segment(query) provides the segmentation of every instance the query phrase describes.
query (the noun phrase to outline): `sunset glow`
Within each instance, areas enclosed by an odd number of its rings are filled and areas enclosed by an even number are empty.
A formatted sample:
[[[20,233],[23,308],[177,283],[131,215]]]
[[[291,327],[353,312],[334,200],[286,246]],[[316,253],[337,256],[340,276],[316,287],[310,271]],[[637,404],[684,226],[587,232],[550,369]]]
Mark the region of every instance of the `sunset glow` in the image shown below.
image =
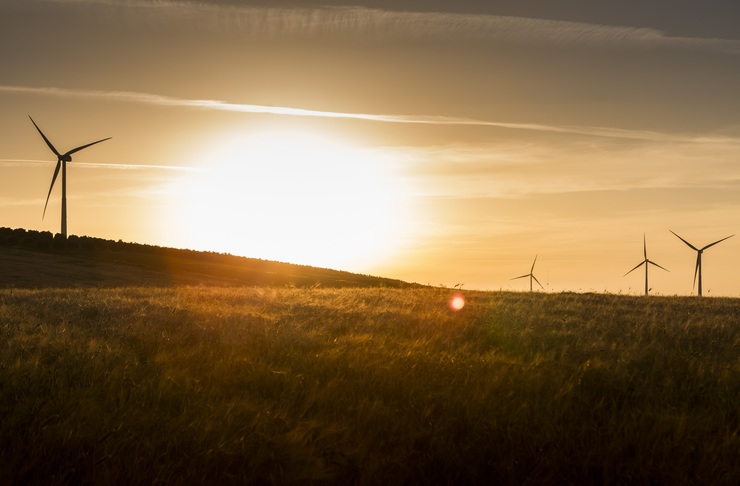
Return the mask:
[[[515,2],[373,2],[251,1],[4,0],[0,5],[0,41],[4,46],[0,84],[2,149],[0,155],[0,227],[60,232],[61,194],[56,186],[41,219],[56,159],[28,118],[30,114],[56,146],[73,147],[109,136],[113,139],[77,154],[67,168],[68,233],[322,266],[438,286],[465,282],[468,289],[528,291],[528,284],[510,279],[523,274],[538,254],[536,273],[546,292],[571,291],[644,294],[644,280],[636,273],[624,275],[643,254],[643,236],[649,243],[651,257],[672,271],[650,275],[651,295],[693,295],[694,261],[670,229],[690,241],[709,242],[740,231],[740,96],[740,2],[687,2],[678,10],[667,0],[648,2],[588,2],[579,0]],[[712,248],[702,262],[704,294],[740,297],[740,237]]]
[[[204,173],[188,174],[172,189],[180,196],[170,208],[173,225],[170,231],[177,232],[188,247],[203,248],[243,255],[259,255],[263,258],[333,268],[359,268],[361,264],[382,261],[392,254],[402,236],[404,218],[409,214],[404,202],[403,188],[393,177],[386,161],[367,150],[350,146],[338,139],[286,130],[274,130],[269,132],[231,133],[214,138],[197,154],[194,162],[206,169]]]

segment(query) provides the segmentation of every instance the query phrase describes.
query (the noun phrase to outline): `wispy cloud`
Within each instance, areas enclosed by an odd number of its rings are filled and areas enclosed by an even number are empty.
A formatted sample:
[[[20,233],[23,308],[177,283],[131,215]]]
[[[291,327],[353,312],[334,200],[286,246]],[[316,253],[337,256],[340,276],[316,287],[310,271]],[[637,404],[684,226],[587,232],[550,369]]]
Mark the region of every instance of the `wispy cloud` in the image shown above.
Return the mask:
[[[94,4],[116,9],[120,15],[122,9],[140,13],[143,9],[150,15],[161,14],[159,21],[189,22],[196,28],[206,28],[218,30],[235,29],[244,35],[285,37],[290,36],[338,36],[380,41],[405,38],[428,40],[483,40],[529,44],[590,45],[644,48],[661,48],[708,49],[736,54],[740,53],[740,40],[705,38],[672,37],[657,29],[593,24],[578,22],[480,14],[391,11],[361,7],[268,8],[186,1],[98,0],[44,0],[57,3],[80,4]],[[149,17],[146,22],[157,21]]]
[[[141,164],[124,164],[102,163],[74,162],[75,167],[95,169],[128,170],[154,170],[184,172],[201,172],[206,171],[209,169],[194,167]],[[48,166],[50,162],[55,162],[51,159],[47,160],[27,159],[0,159],[0,167],[27,167],[30,165],[41,165]]]
[[[32,87],[0,85],[0,92],[74,98],[83,98],[135,103],[169,107],[193,108],[244,113],[308,117],[339,118],[388,123],[487,127],[582,135],[601,137],[669,142],[722,143],[736,140],[728,137],[692,135],[678,135],[647,131],[603,127],[546,125],[534,123],[511,123],[441,115],[412,115],[353,113],[305,109],[301,108],[235,103],[219,100],[197,99],[186,99],[147,93],[119,91],[80,90],[52,87]]]
[[[431,147],[394,147],[395,152],[403,164],[405,172],[418,194],[458,198],[483,197],[516,198],[534,195],[610,191],[689,189],[720,190],[740,182],[740,170],[737,166],[735,154],[740,150],[740,140],[722,145],[700,145],[689,143],[631,142],[624,141],[599,144],[587,144],[575,142],[550,142],[542,145],[532,144],[502,143],[466,145],[462,144]]]

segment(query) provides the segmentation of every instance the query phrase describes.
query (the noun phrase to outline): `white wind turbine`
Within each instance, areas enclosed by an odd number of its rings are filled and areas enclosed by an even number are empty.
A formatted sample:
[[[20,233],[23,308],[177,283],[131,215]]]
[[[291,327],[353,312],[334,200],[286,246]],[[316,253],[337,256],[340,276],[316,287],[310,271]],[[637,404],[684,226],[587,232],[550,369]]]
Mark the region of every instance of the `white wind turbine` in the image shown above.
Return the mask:
[[[646,247],[645,234],[644,237],[644,260],[624,275],[624,277],[644,264],[645,266],[645,295],[647,296],[649,292],[648,277],[648,271],[649,265],[653,265],[666,271],[668,271],[667,269],[652,261],[647,258]]]
[[[533,271],[537,258],[538,255],[536,255],[529,273],[518,277],[512,278],[511,280],[519,279],[529,277],[530,285],[530,293],[533,289],[533,280],[537,282],[544,291],[544,287],[542,285],[533,274]]]
[[[62,175],[62,197],[61,220],[61,233],[65,239],[67,236],[67,218],[66,195],[66,163],[72,161],[71,155],[90,146],[112,138],[110,137],[103,139],[77,147],[61,155],[58,151],[44,134],[29,114],[30,119],[48,146],[57,157],[58,159],[53,176],[43,212],[42,219],[45,215],[50,195],[61,167]]]
[[[705,246],[701,248],[697,248],[687,241],[671,230],[668,230],[672,233],[682,241],[688,246],[697,252],[697,257],[695,271],[694,281],[694,285],[696,285],[697,277],[698,274],[698,296],[702,296],[702,272],[701,259],[703,251],[727,239],[731,238],[734,234],[716,241]]]

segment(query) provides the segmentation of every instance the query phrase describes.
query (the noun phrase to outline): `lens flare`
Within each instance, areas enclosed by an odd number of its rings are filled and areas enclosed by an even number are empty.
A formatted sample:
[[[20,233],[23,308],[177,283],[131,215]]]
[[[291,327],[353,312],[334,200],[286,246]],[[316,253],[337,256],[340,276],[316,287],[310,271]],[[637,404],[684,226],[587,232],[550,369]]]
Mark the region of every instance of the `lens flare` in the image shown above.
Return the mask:
[[[461,294],[456,294],[449,300],[449,307],[452,311],[456,312],[460,310],[464,307],[465,303],[465,297]]]

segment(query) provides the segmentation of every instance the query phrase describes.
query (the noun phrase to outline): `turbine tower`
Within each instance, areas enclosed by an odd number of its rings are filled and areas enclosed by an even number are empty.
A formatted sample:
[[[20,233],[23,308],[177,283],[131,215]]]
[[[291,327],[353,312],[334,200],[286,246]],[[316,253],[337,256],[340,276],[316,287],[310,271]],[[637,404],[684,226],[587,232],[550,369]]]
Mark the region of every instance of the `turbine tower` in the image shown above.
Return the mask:
[[[716,241],[701,248],[697,248],[687,241],[671,230],[669,230],[689,247],[697,252],[697,257],[695,271],[694,281],[694,285],[696,285],[697,276],[698,274],[698,296],[702,296],[702,275],[701,258],[703,251],[727,239],[731,238],[734,234]]]
[[[537,258],[538,255],[536,255],[531,268],[530,273],[517,277],[510,279],[512,280],[529,277],[530,285],[530,293],[533,289],[533,280],[537,282],[544,291],[544,287],[541,284],[533,274],[533,271]]]
[[[66,163],[72,161],[71,155],[90,146],[112,138],[110,137],[103,139],[77,147],[61,155],[58,151],[44,134],[29,114],[30,119],[48,146],[57,157],[58,159],[53,176],[43,212],[42,219],[45,215],[50,195],[61,167],[62,175],[62,197],[61,220],[61,233],[66,240],[67,237],[67,219],[66,196]]]
[[[653,265],[666,271],[668,271],[667,269],[654,262],[650,261],[647,257],[645,235],[644,236],[644,260],[624,275],[624,277],[644,264],[645,266],[645,293],[646,297],[649,293],[648,276],[648,271],[649,265]]]

